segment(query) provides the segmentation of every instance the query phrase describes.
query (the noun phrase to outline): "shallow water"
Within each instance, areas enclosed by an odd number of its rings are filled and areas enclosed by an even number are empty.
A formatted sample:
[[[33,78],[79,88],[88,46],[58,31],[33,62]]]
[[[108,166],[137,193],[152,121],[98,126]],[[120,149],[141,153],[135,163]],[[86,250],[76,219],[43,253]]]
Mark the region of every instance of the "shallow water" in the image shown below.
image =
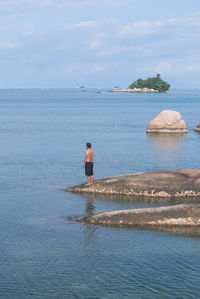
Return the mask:
[[[198,230],[186,231],[161,231],[88,226],[68,220],[69,217],[120,209],[155,206],[160,204],[125,201],[118,199],[88,197],[62,192],[64,188],[86,181],[82,165],[86,142],[92,142],[95,152],[95,178],[131,172],[193,168],[200,168],[199,152],[200,144],[200,134],[193,132],[193,128],[199,123],[200,101],[200,92],[172,92],[168,94],[114,94],[103,91],[98,95],[92,90],[85,92],[70,90],[0,90],[0,132],[1,136],[0,199],[0,262],[1,266],[0,281],[0,298],[197,298],[199,294],[200,241]],[[149,121],[165,108],[180,111],[189,128],[189,133],[185,136],[168,137],[154,136],[147,136],[145,130]]]

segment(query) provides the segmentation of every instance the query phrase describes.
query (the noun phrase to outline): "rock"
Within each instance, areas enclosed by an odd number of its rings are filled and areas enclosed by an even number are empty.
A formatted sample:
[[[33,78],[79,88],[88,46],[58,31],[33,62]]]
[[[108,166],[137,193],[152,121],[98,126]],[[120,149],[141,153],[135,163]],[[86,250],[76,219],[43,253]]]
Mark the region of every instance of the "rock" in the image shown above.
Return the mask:
[[[200,132],[200,124],[198,125],[197,126],[194,130],[195,131]]]
[[[133,198],[138,197],[144,197],[151,198],[155,201],[159,201],[159,198],[164,198],[168,199],[173,198],[175,199],[180,198],[193,198],[197,200],[200,199],[200,170],[189,170],[178,170],[170,171],[133,173],[129,174],[116,176],[100,179],[95,181],[93,185],[89,186],[81,185],[66,189],[64,190],[69,192],[82,193],[104,194],[115,195],[113,194],[121,195],[125,195]]]
[[[169,227],[200,227],[200,204],[182,204],[180,205],[168,206],[164,207],[148,208],[139,209],[121,210],[112,212],[108,212],[90,216],[88,216],[82,219],[75,219],[78,221],[85,222],[91,224],[96,224],[112,226],[135,226],[160,227],[164,226]]]
[[[126,92],[131,93],[159,93],[159,91],[157,90],[146,88],[135,88],[131,89],[117,89],[111,90],[108,92],[123,93],[128,93]]]
[[[169,110],[164,110],[153,119],[149,124],[147,128],[147,133],[186,133],[188,132],[187,127],[184,121],[183,121],[180,113],[175,111]]]

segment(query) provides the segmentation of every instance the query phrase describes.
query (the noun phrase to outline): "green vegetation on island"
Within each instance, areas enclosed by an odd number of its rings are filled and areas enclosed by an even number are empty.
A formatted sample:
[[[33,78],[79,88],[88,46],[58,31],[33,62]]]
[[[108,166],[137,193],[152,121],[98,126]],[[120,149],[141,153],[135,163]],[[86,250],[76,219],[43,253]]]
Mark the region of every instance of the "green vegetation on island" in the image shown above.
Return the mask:
[[[160,92],[165,92],[169,90],[170,86],[171,85],[162,80],[160,74],[156,74],[158,75],[156,77],[148,78],[145,80],[144,80],[140,78],[138,79],[129,86],[129,90],[130,89],[138,88],[143,89],[145,88],[157,90]]]

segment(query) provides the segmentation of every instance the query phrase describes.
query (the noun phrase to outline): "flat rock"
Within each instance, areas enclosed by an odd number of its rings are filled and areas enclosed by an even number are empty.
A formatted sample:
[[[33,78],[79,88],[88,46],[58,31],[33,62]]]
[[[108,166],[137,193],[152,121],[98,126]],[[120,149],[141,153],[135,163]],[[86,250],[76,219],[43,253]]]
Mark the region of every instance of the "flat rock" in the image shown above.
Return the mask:
[[[197,126],[194,130],[195,131],[200,132],[200,124],[198,125]]]
[[[186,124],[183,120],[181,114],[178,112],[170,110],[164,110],[153,119],[149,124],[147,128],[147,133],[186,133],[188,132]]]
[[[153,172],[134,173],[116,176],[109,177],[101,179],[95,181],[94,184],[89,186],[81,185],[66,189],[64,191],[79,193],[85,193],[117,195],[124,195],[128,196],[133,199],[138,196],[141,197],[146,197],[154,199],[158,201],[160,197],[161,198],[189,198],[200,199],[200,170],[188,169],[184,170],[164,171]]]
[[[200,227],[200,204],[182,204],[180,205],[151,208],[138,209],[124,210],[103,213],[91,216],[86,217],[82,219],[77,220],[83,222],[90,224],[94,224],[113,226],[127,226],[164,227],[188,227]]]

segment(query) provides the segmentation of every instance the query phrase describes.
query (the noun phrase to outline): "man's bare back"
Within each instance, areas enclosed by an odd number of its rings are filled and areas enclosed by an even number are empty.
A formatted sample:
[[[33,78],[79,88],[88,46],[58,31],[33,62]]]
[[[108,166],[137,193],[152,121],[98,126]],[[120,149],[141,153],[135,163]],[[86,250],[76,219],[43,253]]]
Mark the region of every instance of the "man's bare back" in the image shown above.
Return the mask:
[[[91,149],[89,148],[86,150],[85,157],[86,162],[93,162],[94,156],[94,151]]]

